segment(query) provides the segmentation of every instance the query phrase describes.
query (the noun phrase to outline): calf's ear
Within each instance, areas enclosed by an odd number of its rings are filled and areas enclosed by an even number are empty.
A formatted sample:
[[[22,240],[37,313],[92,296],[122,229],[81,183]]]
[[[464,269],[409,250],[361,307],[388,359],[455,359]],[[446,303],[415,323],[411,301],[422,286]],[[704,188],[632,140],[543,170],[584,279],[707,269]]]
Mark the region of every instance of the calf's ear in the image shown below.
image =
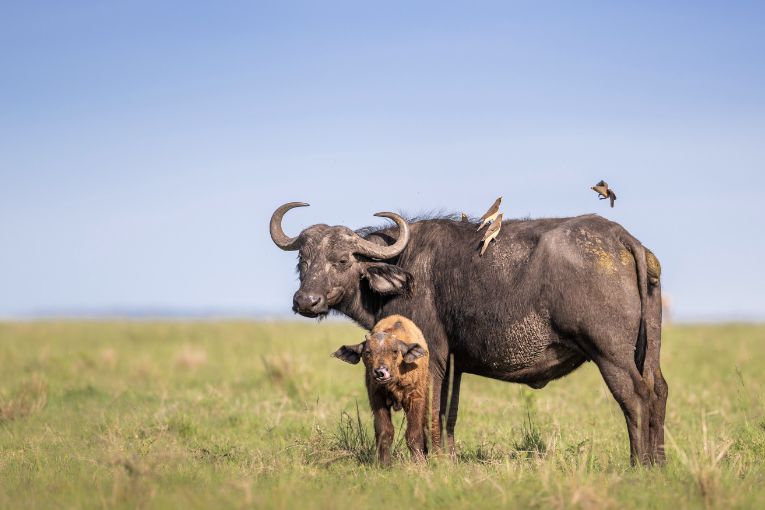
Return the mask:
[[[370,263],[364,268],[363,277],[367,279],[372,290],[381,295],[391,295],[404,294],[409,293],[413,279],[411,274],[394,265],[383,263]]]
[[[364,346],[364,342],[356,345],[345,345],[341,347],[331,355],[334,357],[351,364],[357,364],[360,360],[362,351]]]
[[[402,352],[404,361],[408,363],[413,363],[417,359],[424,356],[426,353],[422,346],[417,343],[412,343],[408,344],[400,340],[399,345]]]

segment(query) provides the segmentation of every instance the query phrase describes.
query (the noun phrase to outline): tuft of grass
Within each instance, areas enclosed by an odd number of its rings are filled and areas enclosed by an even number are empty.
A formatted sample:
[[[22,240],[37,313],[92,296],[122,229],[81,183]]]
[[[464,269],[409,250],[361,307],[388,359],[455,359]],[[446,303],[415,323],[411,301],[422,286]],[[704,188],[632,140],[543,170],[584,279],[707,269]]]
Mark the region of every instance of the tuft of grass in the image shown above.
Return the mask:
[[[265,374],[272,385],[281,388],[290,398],[303,399],[305,394],[301,382],[301,374],[295,362],[287,355],[282,354],[280,355],[261,355],[261,360]]]
[[[197,428],[195,424],[188,416],[182,415],[177,415],[170,418],[167,423],[167,429],[168,431],[178,435],[181,439],[188,439],[197,435]]]
[[[34,374],[30,379],[26,381],[14,392],[9,396],[0,395],[0,424],[24,418],[39,412],[45,407],[48,397],[48,386],[44,379],[38,374]]]
[[[176,366],[193,371],[206,364],[208,360],[207,356],[207,352],[203,349],[190,346],[185,346],[178,354],[176,357]]]
[[[723,473],[723,465],[730,448],[734,445],[735,441],[721,437],[714,437],[709,434],[707,420],[708,413],[702,413],[701,420],[701,442],[695,446],[687,449],[680,448],[671,433],[667,429],[666,434],[669,443],[676,452],[679,460],[690,475],[706,508],[726,507],[725,497],[721,488],[721,484]]]
[[[99,356],[102,366],[110,370],[114,370],[117,364],[118,358],[117,350],[112,347],[108,347],[101,350]]]
[[[513,456],[520,458],[536,458],[544,456],[547,450],[547,446],[540,429],[535,420],[532,416],[535,412],[535,404],[533,394],[527,391],[523,391],[523,397],[525,402],[526,416],[521,429],[521,439],[513,442]]]
[[[357,400],[356,405],[356,414],[355,418],[343,410],[336,431],[333,436],[332,448],[346,454],[361,464],[373,464],[376,460],[376,446],[374,436],[362,422],[358,402]]]
[[[235,464],[241,461],[247,457],[247,453],[240,447],[225,442],[221,444],[215,443],[204,446],[195,449],[196,457],[203,462],[212,464],[229,463]]]
[[[513,442],[513,447],[515,455],[529,457],[540,457],[544,455],[547,448],[541,432],[537,424],[532,418],[530,411],[526,417],[526,421],[523,423],[521,431],[521,439]]]
[[[308,464],[312,464],[325,466],[343,460],[351,459],[361,465],[374,465],[377,460],[377,449],[373,431],[362,417],[358,401],[356,401],[355,416],[343,410],[333,432],[328,435],[318,426],[309,440],[305,442],[300,442],[299,446],[303,446],[305,451],[305,460]],[[401,461],[409,460],[409,453],[405,446],[405,419],[402,412],[401,420],[396,428],[396,434],[391,449],[391,458]]]
[[[494,464],[498,464],[505,461],[509,455],[507,451],[493,441],[489,441],[483,436],[478,443],[474,445],[468,445],[458,444],[457,458],[458,462],[463,463]]]

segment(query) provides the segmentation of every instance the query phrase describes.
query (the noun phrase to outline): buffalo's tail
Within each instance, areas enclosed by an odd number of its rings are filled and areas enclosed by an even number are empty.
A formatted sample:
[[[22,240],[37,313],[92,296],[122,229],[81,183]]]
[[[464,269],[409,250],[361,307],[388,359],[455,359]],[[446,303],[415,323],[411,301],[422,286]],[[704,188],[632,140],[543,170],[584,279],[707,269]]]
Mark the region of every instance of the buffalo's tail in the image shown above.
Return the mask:
[[[636,264],[637,281],[640,300],[640,320],[638,334],[635,349],[635,364],[641,374],[643,373],[647,349],[647,332],[645,314],[648,296],[648,274],[646,258],[646,250],[638,242],[632,241],[628,245]]]

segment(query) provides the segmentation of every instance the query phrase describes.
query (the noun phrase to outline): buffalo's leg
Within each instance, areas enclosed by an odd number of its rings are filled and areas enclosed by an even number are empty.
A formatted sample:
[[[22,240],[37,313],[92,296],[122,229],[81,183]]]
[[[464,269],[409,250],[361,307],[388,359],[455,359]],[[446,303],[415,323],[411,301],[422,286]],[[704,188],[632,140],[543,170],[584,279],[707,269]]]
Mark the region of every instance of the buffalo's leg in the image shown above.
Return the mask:
[[[454,436],[458,413],[460,388],[461,379],[462,373],[454,369],[453,378],[451,386],[451,397],[449,400],[447,408],[444,410],[447,414],[446,428],[448,448],[449,452],[452,457],[456,456],[455,444],[455,440]]]
[[[423,398],[418,398],[412,400],[406,413],[407,426],[405,434],[407,445],[415,461],[420,461],[424,460],[426,451],[426,439],[424,434],[427,410],[426,411],[427,403]]]
[[[445,425],[447,448],[449,453],[453,458],[456,454],[454,440],[454,432],[458,413],[461,372],[452,366],[453,361],[453,357],[450,357],[446,365],[445,375],[442,381],[440,396],[440,404],[441,426]]]
[[[649,391],[648,387],[634,364],[633,353],[616,360],[603,357],[599,357],[595,360],[608,387],[623,411],[627,425],[630,443],[630,456],[632,465],[639,463],[645,464],[650,461],[648,449],[649,443]]]
[[[372,409],[375,435],[376,447],[380,463],[388,466],[391,462],[390,452],[394,436],[394,429],[391,417],[390,407],[386,404],[388,400],[377,394],[370,394],[370,404]]]
[[[664,445],[664,425],[668,392],[668,386],[660,368],[660,358],[662,315],[661,295],[660,288],[656,288],[650,293],[649,304],[647,311],[647,337],[648,347],[644,372],[644,376],[649,388],[650,414],[649,439],[649,451],[652,462],[663,465],[666,461]]]
[[[650,396],[650,447],[651,459],[654,463],[661,464],[666,463],[666,459],[664,445],[664,426],[666,407],[666,403],[668,395],[668,386],[659,367],[653,371],[654,384]]]

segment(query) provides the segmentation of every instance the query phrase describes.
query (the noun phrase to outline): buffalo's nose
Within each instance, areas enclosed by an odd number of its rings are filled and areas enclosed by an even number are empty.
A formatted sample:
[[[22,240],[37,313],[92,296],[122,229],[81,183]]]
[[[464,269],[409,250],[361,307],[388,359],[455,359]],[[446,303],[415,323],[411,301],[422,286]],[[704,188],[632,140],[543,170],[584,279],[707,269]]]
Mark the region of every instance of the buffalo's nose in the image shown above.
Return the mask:
[[[383,367],[375,368],[373,371],[374,376],[379,379],[384,379],[388,377],[389,373],[387,367],[381,366]]]
[[[319,311],[323,306],[324,299],[323,296],[310,293],[298,292],[294,295],[293,302],[293,306],[297,311],[312,312]]]

